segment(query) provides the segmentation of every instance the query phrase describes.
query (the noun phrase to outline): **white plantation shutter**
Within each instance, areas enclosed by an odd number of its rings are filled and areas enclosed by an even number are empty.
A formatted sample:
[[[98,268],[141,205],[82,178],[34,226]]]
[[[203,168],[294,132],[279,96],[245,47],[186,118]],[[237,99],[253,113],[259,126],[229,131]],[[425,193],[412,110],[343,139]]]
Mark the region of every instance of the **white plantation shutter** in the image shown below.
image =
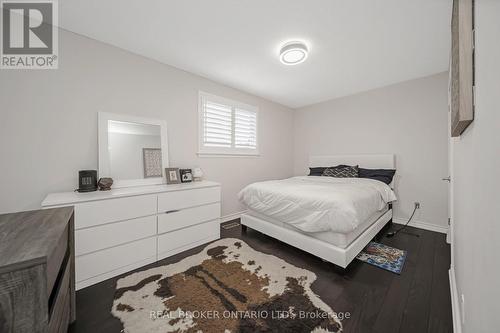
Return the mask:
[[[231,147],[232,141],[232,109],[228,106],[212,102],[205,100],[203,107],[203,146],[222,147]]]
[[[258,154],[257,147],[257,127],[258,123],[257,118],[257,108],[255,107],[220,97],[200,92],[200,154],[254,155]]]
[[[256,149],[257,145],[257,115],[255,111],[249,111],[242,109],[236,108],[234,117],[235,121],[234,131],[235,135],[235,141],[234,143],[236,148],[245,148]]]

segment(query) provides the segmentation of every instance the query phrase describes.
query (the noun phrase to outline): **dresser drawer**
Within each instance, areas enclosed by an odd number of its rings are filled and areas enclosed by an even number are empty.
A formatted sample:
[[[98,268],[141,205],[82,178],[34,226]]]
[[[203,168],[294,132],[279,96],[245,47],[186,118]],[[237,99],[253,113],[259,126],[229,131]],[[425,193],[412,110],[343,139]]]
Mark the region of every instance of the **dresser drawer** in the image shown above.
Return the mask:
[[[95,276],[109,272],[135,263],[156,256],[156,236],[122,245],[96,252],[77,257],[76,260],[76,281],[79,282]]]
[[[60,331],[61,326],[65,327],[63,322],[67,316],[69,320],[70,306],[70,261],[66,260],[66,265],[63,269],[63,273],[56,288],[51,296],[49,300],[49,315],[48,332],[50,333],[54,332],[55,333]],[[68,326],[66,321],[66,331]]]
[[[202,205],[211,203],[220,202],[220,187],[212,187],[210,188],[194,189],[162,193],[158,195],[158,212],[163,213],[169,211]]]
[[[202,222],[218,219],[220,216],[220,203],[216,203],[212,204],[206,205],[183,209],[169,213],[164,213],[158,216],[158,232],[159,234],[187,227],[198,224]]]
[[[59,273],[69,245],[68,241],[69,237],[68,227],[66,227],[60,238],[57,242],[57,244],[55,248],[47,260],[46,268],[47,280],[47,295],[50,295],[51,293]]]
[[[65,311],[63,314],[63,316],[59,324],[59,329],[56,331],[59,333],[68,333],[69,329],[69,325],[70,315],[71,315],[70,311]],[[70,299],[68,296],[67,300],[66,305],[69,309],[70,305]]]
[[[157,208],[157,195],[143,195],[141,196],[137,196],[122,198],[104,200],[92,202],[83,203],[75,205],[75,229],[79,229],[102,224],[136,218],[156,214]]]
[[[168,233],[158,236],[158,260],[183,251],[194,246],[196,246],[220,237],[220,223],[218,219],[216,220],[207,222]]]
[[[78,256],[95,251],[100,250],[155,235],[157,230],[157,216],[148,216],[145,217],[114,223],[78,230],[75,233],[75,254]]]

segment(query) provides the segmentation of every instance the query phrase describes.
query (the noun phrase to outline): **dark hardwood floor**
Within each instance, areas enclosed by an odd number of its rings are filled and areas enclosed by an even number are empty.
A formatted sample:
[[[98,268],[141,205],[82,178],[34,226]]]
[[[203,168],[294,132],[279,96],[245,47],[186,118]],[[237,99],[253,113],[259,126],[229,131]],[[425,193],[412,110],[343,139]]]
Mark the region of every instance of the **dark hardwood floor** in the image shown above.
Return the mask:
[[[409,252],[401,275],[397,275],[362,262],[354,260],[344,272],[340,271],[330,264],[309,254],[250,229],[243,233],[239,226],[227,230],[221,227],[221,237],[240,238],[255,249],[281,258],[297,266],[315,272],[318,278],[312,285],[313,291],[336,312],[351,313],[351,318],[343,320],[344,332],[360,332],[387,333],[396,332],[409,333],[413,332],[424,333],[452,332],[451,304],[448,271],[450,264],[450,250],[443,234],[410,227],[393,238],[381,237],[380,242]],[[78,291],[76,296],[77,308],[77,320],[70,328],[71,333],[84,332],[121,332],[123,328],[119,320],[110,314],[116,282],[117,277]],[[139,269],[143,269],[175,262],[185,257],[197,253],[206,246],[204,245]],[[392,230],[400,225],[393,225]]]

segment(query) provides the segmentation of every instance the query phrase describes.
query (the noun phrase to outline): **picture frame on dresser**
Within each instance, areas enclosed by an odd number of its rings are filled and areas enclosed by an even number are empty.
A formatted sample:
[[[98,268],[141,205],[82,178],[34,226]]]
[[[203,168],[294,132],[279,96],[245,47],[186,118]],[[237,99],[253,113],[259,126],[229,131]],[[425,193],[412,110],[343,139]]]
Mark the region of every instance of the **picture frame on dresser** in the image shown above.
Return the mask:
[[[166,168],[165,171],[166,178],[166,182],[168,185],[175,184],[179,184],[181,183],[180,170],[179,168]]]
[[[180,174],[180,178],[182,183],[186,183],[191,182],[193,181],[193,177],[192,170],[190,169],[181,169],[179,170]]]

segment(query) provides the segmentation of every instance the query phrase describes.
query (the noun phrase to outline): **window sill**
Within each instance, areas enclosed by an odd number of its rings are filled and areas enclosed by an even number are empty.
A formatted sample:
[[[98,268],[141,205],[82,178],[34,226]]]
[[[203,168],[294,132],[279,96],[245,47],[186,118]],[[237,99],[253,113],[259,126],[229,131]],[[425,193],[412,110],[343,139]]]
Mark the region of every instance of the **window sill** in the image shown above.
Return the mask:
[[[250,157],[258,157],[262,156],[258,153],[260,152],[246,153],[242,153],[234,152],[230,153],[212,152],[199,152],[196,154],[200,157],[213,157],[218,158],[237,157],[241,158]]]

